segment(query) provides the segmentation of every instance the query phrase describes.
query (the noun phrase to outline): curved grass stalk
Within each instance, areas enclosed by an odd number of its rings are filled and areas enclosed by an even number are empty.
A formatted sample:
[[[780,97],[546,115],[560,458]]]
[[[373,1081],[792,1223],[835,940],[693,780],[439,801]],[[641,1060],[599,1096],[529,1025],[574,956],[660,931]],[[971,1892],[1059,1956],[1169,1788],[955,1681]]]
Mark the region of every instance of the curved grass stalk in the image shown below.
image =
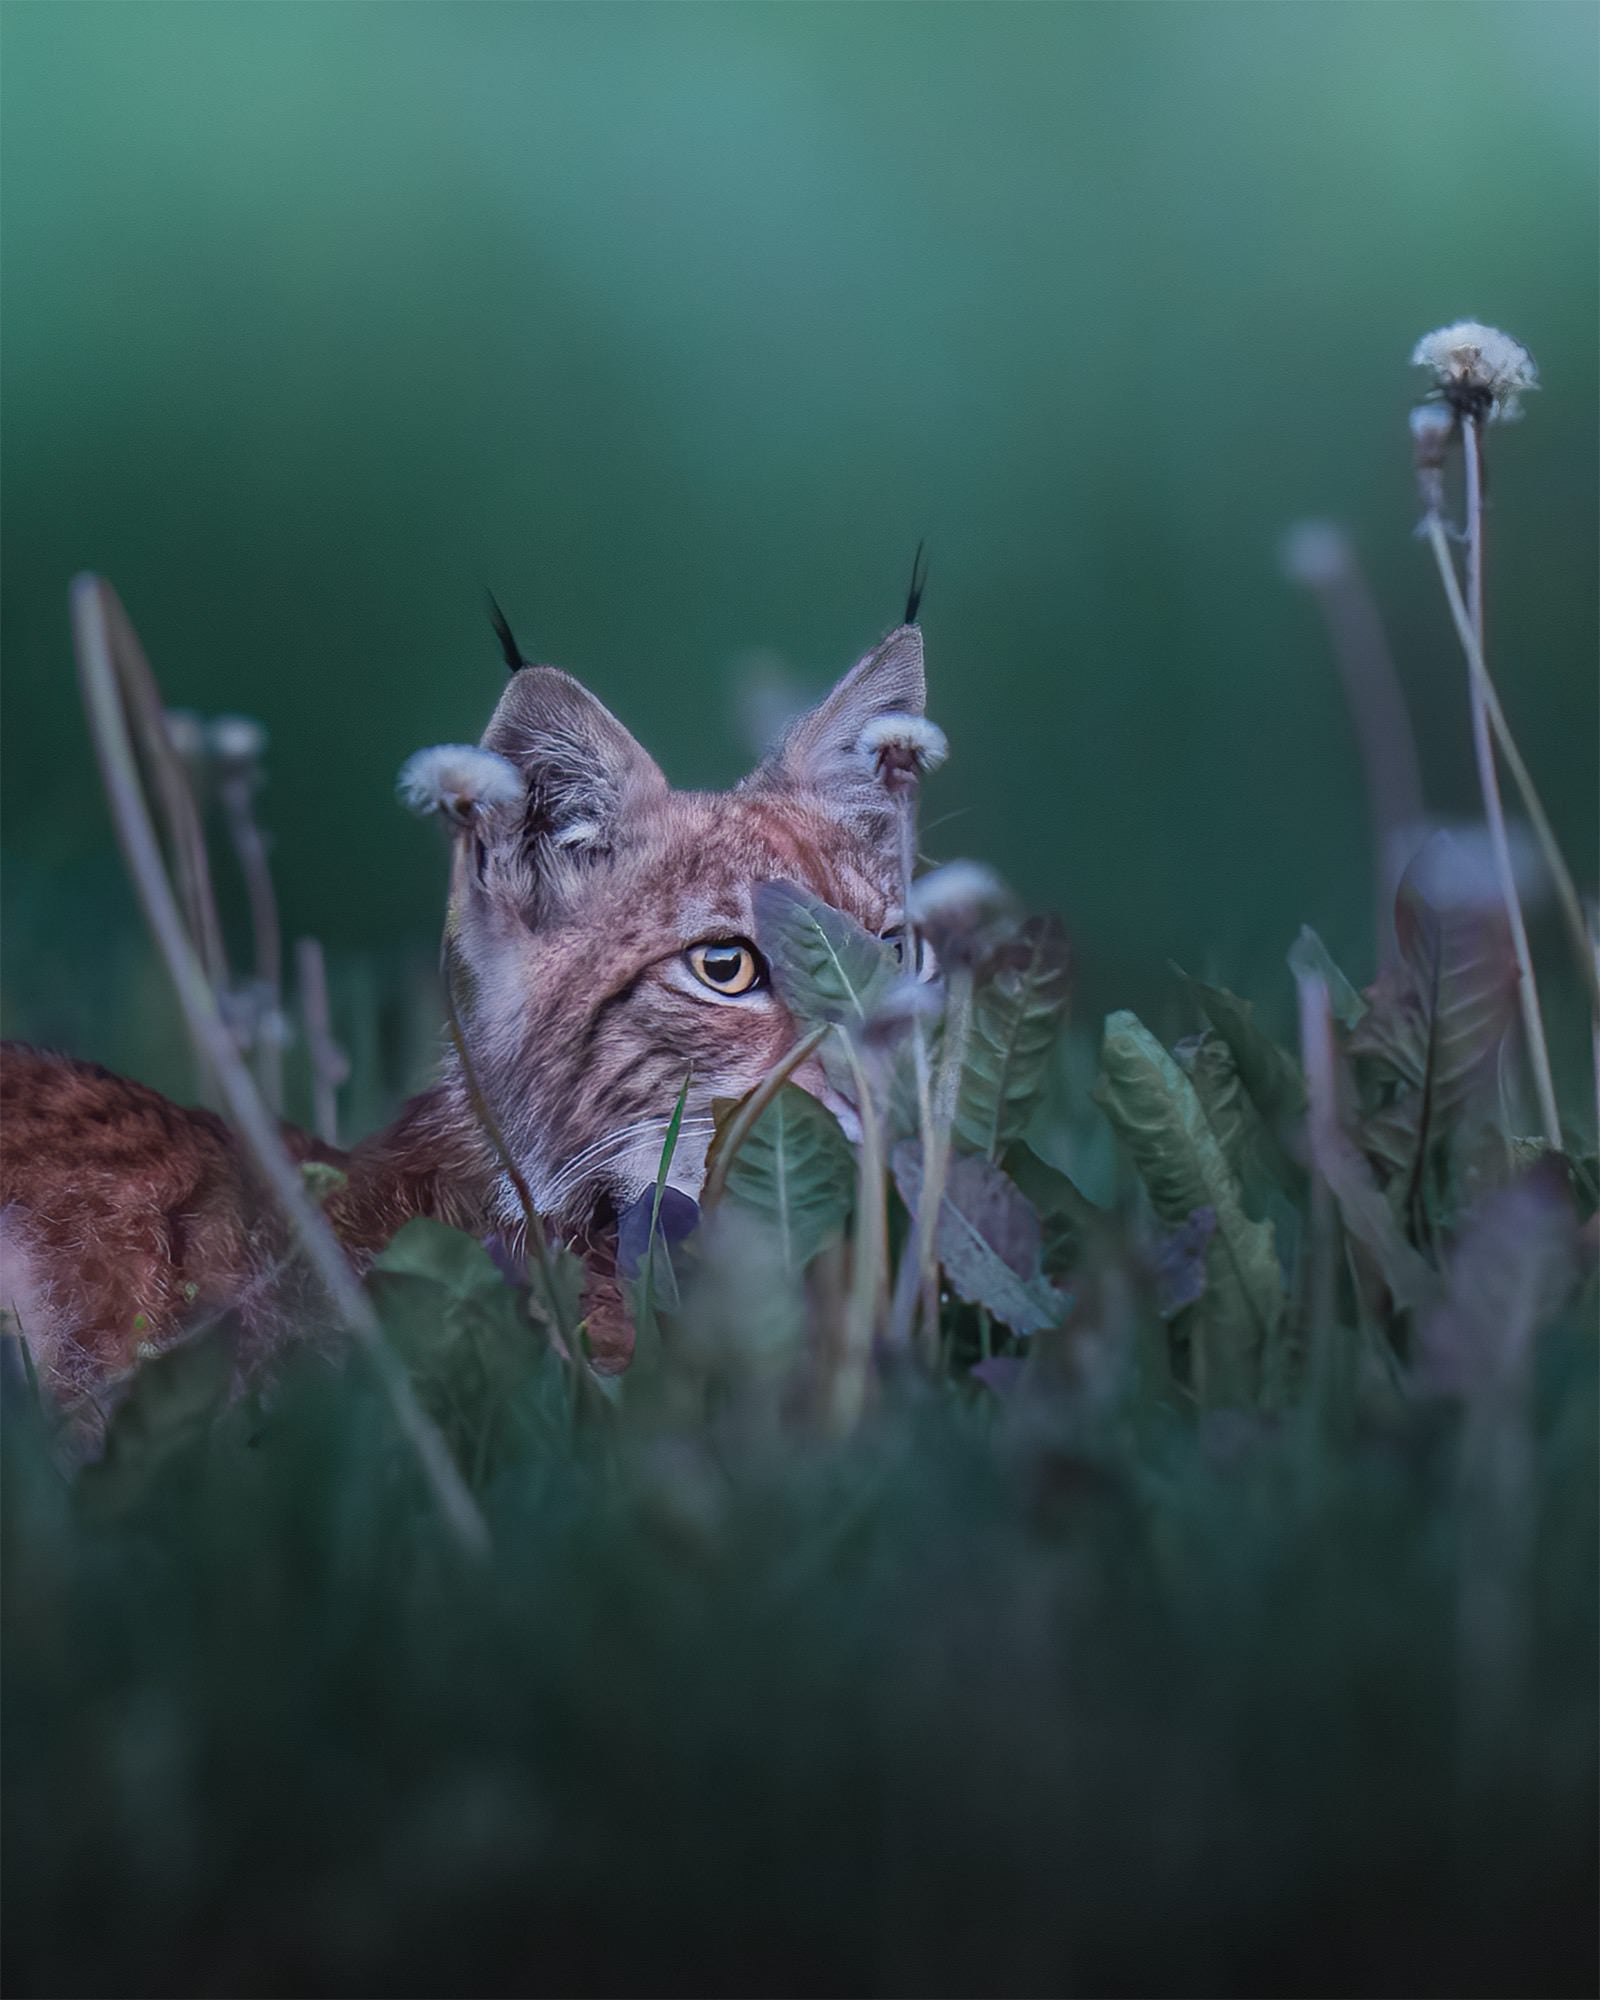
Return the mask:
[[[130,627],[112,588],[100,577],[83,573],[71,586],[71,613],[80,687],[117,837],[147,922],[171,978],[192,1043],[214,1078],[231,1124],[341,1321],[371,1361],[398,1428],[411,1449],[446,1526],[463,1553],[480,1560],[489,1550],[487,1527],[437,1427],[423,1410],[331,1228],[309,1194],[240,1055],[184,924],[150,817],[128,728],[123,677],[130,656],[116,644],[116,631]],[[137,685],[142,656],[130,675]]]
[[[702,1208],[709,1208],[723,1196],[733,1161],[764,1112],[798,1068],[819,1048],[830,1030],[825,1023],[801,1038],[771,1067],[755,1088],[744,1097],[729,1118],[718,1141],[714,1141],[700,1198]]]

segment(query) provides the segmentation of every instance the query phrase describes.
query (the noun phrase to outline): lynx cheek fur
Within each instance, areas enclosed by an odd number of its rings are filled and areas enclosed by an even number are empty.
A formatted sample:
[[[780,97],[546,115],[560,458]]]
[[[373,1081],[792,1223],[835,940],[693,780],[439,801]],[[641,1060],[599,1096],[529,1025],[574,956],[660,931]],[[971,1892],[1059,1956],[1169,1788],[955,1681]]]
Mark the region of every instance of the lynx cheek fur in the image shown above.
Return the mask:
[[[538,1207],[558,1234],[582,1247],[591,1270],[590,1329],[600,1366],[623,1366],[632,1342],[613,1281],[614,1216],[656,1177],[667,1123],[687,1076],[688,1092],[670,1181],[697,1194],[712,1130],[711,1102],[749,1090],[796,1037],[754,945],[754,890],[772,879],[796,882],[878,933],[900,923],[901,866],[893,808],[860,741],[883,715],[922,713],[925,695],[921,630],[907,623],[861,660],[732,793],[674,792],[650,756],[582,684],[551,666],[517,668],[482,740],[517,776],[457,840],[449,919],[459,1014],[476,1080]],[[94,1067],[11,1045],[0,1068],[0,1296],[57,1391],[81,1391],[184,1330],[200,1313],[232,1307],[258,1347],[284,1330],[283,1245],[226,1126]],[[407,1104],[394,1124],[339,1160],[349,1175],[327,1212],[352,1258],[361,1266],[410,1218],[426,1214],[479,1233],[520,1228],[520,1207],[450,1058],[437,1084]],[[821,1065],[809,1063],[795,1079],[827,1099]],[[290,1150],[332,1157],[296,1133]]]

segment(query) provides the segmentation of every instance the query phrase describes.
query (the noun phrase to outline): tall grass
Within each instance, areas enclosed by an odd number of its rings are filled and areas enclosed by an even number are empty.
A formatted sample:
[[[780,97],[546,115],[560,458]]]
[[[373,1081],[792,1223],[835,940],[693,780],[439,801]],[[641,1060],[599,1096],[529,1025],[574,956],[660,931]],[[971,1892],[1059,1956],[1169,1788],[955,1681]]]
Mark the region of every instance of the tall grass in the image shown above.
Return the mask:
[[[858,1151],[783,1066],[720,1119],[698,1212],[668,1222],[663,1171],[621,1230],[638,1346],[625,1377],[593,1382],[554,1301],[575,1299],[572,1253],[550,1243],[532,1290],[471,1237],[417,1221],[377,1259],[362,1300],[483,1531],[464,1557],[459,1521],[379,1371],[309,1351],[237,1393],[228,1326],[176,1346],[136,1374],[87,1463],[8,1340],[4,1404],[5,1979],[12,1992],[1582,1992],[1595,1987],[1600,1566],[1595,1164],[1578,1113],[1532,1137],[1519,1110],[1520,953],[1497,874],[1467,840],[1431,837],[1403,856],[1389,846],[1371,983],[1359,991],[1307,928],[1258,1000],[1174,973],[1193,1031],[1168,1045],[1126,1012],[1093,1037],[1067,1028],[1068,956],[1059,927],[1022,918],[974,871],[927,878],[914,917],[942,967],[936,983],[818,900],[776,884],[758,898],[759,941],[800,1033],[871,1135]],[[331,1024],[312,1006],[321,1119],[331,1118]],[[1262,1026],[1294,1009],[1292,1048]]]

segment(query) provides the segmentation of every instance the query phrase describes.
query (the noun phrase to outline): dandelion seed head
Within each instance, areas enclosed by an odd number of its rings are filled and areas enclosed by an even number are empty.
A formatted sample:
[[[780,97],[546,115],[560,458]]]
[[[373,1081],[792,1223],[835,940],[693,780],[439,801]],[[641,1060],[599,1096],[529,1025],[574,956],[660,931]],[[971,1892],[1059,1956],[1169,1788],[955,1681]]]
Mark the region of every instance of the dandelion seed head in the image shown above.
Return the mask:
[[[915,927],[933,938],[942,957],[963,940],[974,937],[996,918],[1009,911],[1011,899],[999,875],[982,864],[965,860],[948,863],[928,873],[911,886],[907,912]]]
[[[213,718],[205,727],[206,742],[211,754],[222,767],[233,769],[242,769],[259,763],[267,749],[268,735],[264,726],[255,719],[240,715],[223,715]]]
[[[185,709],[166,710],[164,718],[168,737],[174,751],[185,762],[193,763],[201,761],[206,753],[206,726],[201,716],[196,711]]]
[[[906,713],[892,713],[873,718],[863,729],[857,741],[858,752],[871,764],[879,780],[891,790],[903,789],[925,773],[938,768],[948,757],[948,743],[943,731],[925,717]]]
[[[523,796],[523,781],[515,766],[497,754],[467,745],[438,745],[418,751],[403,765],[397,780],[397,793],[408,809],[421,816],[437,814],[460,826],[469,825],[487,812],[519,802]]]
[[[1294,524],[1284,535],[1279,546],[1280,565],[1289,580],[1313,589],[1328,587],[1342,580],[1351,569],[1351,549],[1348,535],[1336,523],[1324,520],[1308,520]]]
[[[1512,421],[1521,415],[1520,396],[1539,387],[1537,366],[1528,350],[1511,336],[1498,329],[1473,321],[1461,321],[1423,336],[1412,353],[1412,364],[1429,370],[1444,401],[1461,414],[1487,421]]]

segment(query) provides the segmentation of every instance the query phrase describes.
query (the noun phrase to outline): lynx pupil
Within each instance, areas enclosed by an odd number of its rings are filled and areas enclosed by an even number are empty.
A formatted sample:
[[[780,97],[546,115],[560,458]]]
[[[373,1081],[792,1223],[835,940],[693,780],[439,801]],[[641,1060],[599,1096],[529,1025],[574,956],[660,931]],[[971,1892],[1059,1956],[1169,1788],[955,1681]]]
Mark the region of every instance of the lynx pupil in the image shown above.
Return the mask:
[[[760,983],[763,967],[752,946],[736,941],[721,941],[694,946],[687,955],[691,969],[703,984],[723,994],[736,995],[750,991]]]

